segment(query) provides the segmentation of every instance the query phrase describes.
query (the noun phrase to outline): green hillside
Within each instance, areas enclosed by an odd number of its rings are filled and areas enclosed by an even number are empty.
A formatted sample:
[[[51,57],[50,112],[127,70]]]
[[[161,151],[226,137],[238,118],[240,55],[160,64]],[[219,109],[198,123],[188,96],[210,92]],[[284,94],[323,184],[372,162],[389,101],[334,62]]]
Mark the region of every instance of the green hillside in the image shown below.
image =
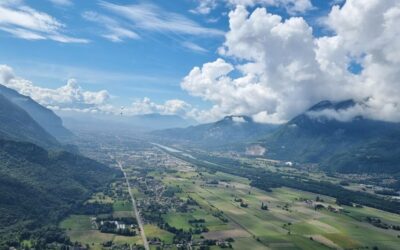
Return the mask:
[[[90,159],[80,156],[65,152],[49,152],[33,144],[28,143],[0,140],[0,244],[0,249],[9,249],[5,246],[13,246],[24,240],[29,240],[37,244],[44,244],[48,241],[62,241],[63,234],[58,230],[48,228],[55,225],[78,205],[85,201],[91,194],[108,184],[119,172]]]
[[[29,142],[34,143],[43,147],[49,148],[60,147],[60,145],[56,139],[42,128],[27,112],[0,94],[0,138],[18,141],[25,141]]]
[[[294,118],[287,123],[281,126],[278,130],[258,142],[266,148],[266,157],[273,159],[305,163],[318,163],[324,168],[332,171],[349,172],[400,172],[400,164],[398,164],[399,155],[397,150],[399,145],[398,138],[400,138],[400,124],[388,122],[372,120],[361,117],[357,117],[350,121],[340,121],[322,116],[318,117],[313,117],[308,114],[311,112],[318,112],[324,110],[331,110],[342,111],[356,104],[352,100],[335,103],[325,101],[314,106],[304,113]]]

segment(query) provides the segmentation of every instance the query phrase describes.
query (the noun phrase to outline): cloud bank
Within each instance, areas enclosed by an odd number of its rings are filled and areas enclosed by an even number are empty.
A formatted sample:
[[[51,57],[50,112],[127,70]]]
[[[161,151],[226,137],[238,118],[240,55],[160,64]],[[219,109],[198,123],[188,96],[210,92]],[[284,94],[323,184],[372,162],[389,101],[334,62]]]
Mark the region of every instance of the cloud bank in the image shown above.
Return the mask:
[[[311,26],[301,17],[292,17],[284,20],[278,15],[271,14],[264,8],[257,8],[251,13],[242,5],[237,6],[229,15],[230,30],[226,35],[226,40],[219,52],[221,58],[193,69],[182,81],[181,86],[192,95],[214,103],[210,110],[197,111],[197,115],[204,120],[214,120],[226,115],[252,115],[257,121],[281,123],[304,111],[312,105],[322,100],[338,101],[351,98],[364,103],[356,111],[350,112],[353,116],[362,115],[369,118],[390,121],[400,121],[400,3],[392,0],[348,0],[342,7],[333,6],[329,14],[323,21],[325,25],[334,35],[319,37],[315,37]],[[355,63],[361,67],[361,72],[355,73],[348,69]],[[239,1],[231,3],[250,5],[260,1]]]
[[[42,105],[57,111],[72,111],[82,113],[97,113],[113,115],[120,115],[122,111],[124,115],[131,116],[136,115],[157,113],[165,115],[178,115],[185,117],[192,108],[191,105],[181,100],[176,99],[168,100],[161,104],[152,101],[148,98],[139,99],[132,102],[129,106],[123,107],[118,106],[111,103],[112,98],[108,91],[104,90],[96,91],[88,91],[79,86],[76,79],[69,79],[65,85],[55,89],[39,87],[35,85],[30,81],[19,77],[15,75],[12,68],[6,65],[0,65],[0,84],[15,90],[22,94],[30,97]]]
[[[63,86],[56,89],[44,88],[36,86],[30,81],[16,76],[11,68],[5,65],[0,65],[0,83],[19,92],[24,95],[29,96],[36,101],[45,106],[63,108],[71,108],[80,109],[93,107],[103,105],[110,99],[110,95],[105,89],[97,92],[85,91],[77,83],[76,79],[71,79]]]

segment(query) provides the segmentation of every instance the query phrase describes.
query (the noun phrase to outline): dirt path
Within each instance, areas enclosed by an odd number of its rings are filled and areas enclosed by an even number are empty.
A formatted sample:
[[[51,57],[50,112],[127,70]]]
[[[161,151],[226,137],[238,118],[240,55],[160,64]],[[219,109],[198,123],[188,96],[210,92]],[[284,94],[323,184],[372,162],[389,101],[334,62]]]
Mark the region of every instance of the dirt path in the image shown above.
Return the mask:
[[[141,217],[137,207],[136,202],[132,193],[130,184],[125,171],[123,168],[122,163],[119,161],[116,162],[123,173],[127,184],[130,197],[131,197],[133,209],[134,209],[135,216],[137,220],[139,227],[143,243],[144,247],[146,250],[150,250],[150,249],[144,229]]]

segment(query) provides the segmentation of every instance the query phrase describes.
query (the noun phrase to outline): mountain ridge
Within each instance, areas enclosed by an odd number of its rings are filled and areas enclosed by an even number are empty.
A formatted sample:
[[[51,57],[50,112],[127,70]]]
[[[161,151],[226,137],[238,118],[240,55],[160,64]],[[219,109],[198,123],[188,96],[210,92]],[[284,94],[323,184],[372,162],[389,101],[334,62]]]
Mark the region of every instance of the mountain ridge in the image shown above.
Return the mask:
[[[328,117],[323,116],[314,117],[309,115],[308,112],[318,112],[328,110],[342,111],[355,106],[357,103],[351,99],[340,102],[323,101],[313,106],[305,112],[297,116],[282,126],[273,133],[260,140],[256,143],[266,148],[265,156],[272,159],[305,163],[319,163],[323,168],[334,171],[339,170],[343,172],[360,171],[364,169],[375,172],[380,170],[378,166],[368,167],[368,161],[364,161],[364,166],[351,167],[351,161],[357,162],[356,157],[361,151],[367,152],[365,145],[376,143],[373,145],[379,145],[381,140],[386,140],[394,135],[399,139],[400,133],[400,123],[395,123],[368,119],[361,116],[357,116],[348,121],[341,121]],[[389,167],[390,171],[400,171],[400,165],[393,167]],[[369,157],[365,155],[360,158],[365,159]],[[340,164],[336,159],[342,159]],[[388,157],[393,161],[393,157]],[[400,160],[400,157],[394,157]],[[400,143],[396,146],[400,147]]]
[[[27,112],[15,104],[10,101],[0,93],[0,138],[18,141],[24,141],[29,142],[48,148],[57,148],[62,147],[57,140],[40,126]]]
[[[0,84],[0,94],[1,94],[10,101],[24,110],[43,128],[51,135],[59,140],[62,140],[74,136],[71,132],[63,126],[63,122],[61,118],[56,115],[53,111],[41,105],[28,96],[25,96],[12,89]]]
[[[220,120],[215,122],[186,127],[187,128],[177,128],[155,131],[151,133],[154,136],[168,140],[186,142],[190,142],[201,147],[220,147],[232,143],[236,143],[246,141],[250,141],[260,135],[264,135],[273,131],[277,125],[257,123],[249,116],[231,115],[232,116],[227,116]]]

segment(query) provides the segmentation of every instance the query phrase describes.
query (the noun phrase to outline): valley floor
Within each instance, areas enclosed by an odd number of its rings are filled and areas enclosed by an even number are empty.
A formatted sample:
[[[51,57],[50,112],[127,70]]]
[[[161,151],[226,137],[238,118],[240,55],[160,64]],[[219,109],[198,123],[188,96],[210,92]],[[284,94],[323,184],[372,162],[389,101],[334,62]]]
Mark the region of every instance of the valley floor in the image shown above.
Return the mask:
[[[132,191],[143,219],[145,233],[151,249],[220,249],[224,248],[243,249],[397,249],[400,244],[400,231],[378,227],[376,221],[382,224],[400,226],[400,216],[367,207],[337,206],[334,198],[287,188],[279,188],[266,192],[250,186],[247,179],[220,172],[211,172],[176,158],[157,145],[144,144],[140,142],[130,143],[102,144],[98,157],[104,157],[103,162],[108,160],[105,155],[112,154],[122,161]],[[124,236],[100,232],[93,223],[93,218],[97,215],[85,216],[73,215],[61,223],[61,227],[66,229],[72,240],[87,245],[92,249],[109,249],[105,242],[112,242],[114,249],[133,249],[143,247],[143,241],[140,236],[140,229],[136,229],[136,236]],[[113,204],[113,218],[134,216],[132,204],[127,191],[129,187],[123,180],[119,180],[110,187],[112,193],[95,195],[91,200]]]

